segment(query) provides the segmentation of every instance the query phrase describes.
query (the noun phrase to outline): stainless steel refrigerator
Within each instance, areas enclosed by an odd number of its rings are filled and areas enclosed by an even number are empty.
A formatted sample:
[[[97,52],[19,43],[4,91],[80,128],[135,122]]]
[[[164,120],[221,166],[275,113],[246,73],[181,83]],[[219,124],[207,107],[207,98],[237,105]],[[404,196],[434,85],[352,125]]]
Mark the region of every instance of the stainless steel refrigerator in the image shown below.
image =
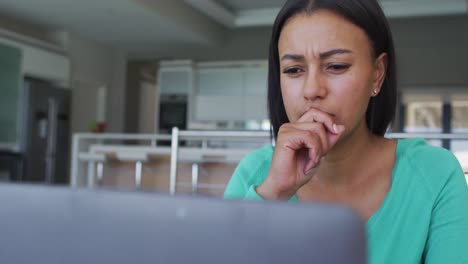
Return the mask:
[[[22,125],[20,147],[24,162],[24,166],[23,175],[21,175],[21,181],[30,182],[43,182],[51,184],[65,184],[69,182],[70,145],[70,90],[65,88],[60,87],[48,82],[31,78],[25,78],[24,83]]]

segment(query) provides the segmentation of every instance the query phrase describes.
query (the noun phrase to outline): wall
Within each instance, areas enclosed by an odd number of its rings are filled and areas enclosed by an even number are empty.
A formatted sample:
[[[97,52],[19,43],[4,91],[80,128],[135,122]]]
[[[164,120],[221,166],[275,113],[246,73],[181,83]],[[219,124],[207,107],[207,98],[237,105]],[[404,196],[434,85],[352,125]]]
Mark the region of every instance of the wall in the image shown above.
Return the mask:
[[[138,131],[140,133],[151,134],[155,132],[155,119],[154,115],[156,111],[155,101],[156,97],[156,86],[154,82],[142,81],[140,85],[140,97],[139,102],[140,102],[138,114],[139,118]]]
[[[427,87],[428,86],[465,86],[468,90],[468,74],[466,66],[466,61],[468,61],[468,15],[466,16],[412,19],[407,21],[403,20],[396,20],[391,22],[397,50],[399,71],[400,79],[400,85],[403,89],[415,86]]]
[[[0,18],[0,28],[8,30],[19,34],[46,42],[50,42],[55,44],[53,40],[45,29],[22,22],[17,20],[13,18],[2,15]]]
[[[82,132],[89,131],[90,124],[96,119],[96,89],[103,86],[107,87],[107,98],[106,117],[108,124],[108,132],[123,132],[124,126],[125,92],[126,56],[123,52],[101,44],[88,40],[76,35],[70,35],[68,42],[70,55],[72,63],[72,85],[73,95],[72,110],[73,114],[72,119],[72,131],[77,132]]]
[[[468,74],[465,65],[468,60],[468,15],[462,16],[432,17],[404,19],[392,19],[390,23],[393,31],[398,59],[400,86],[404,88],[418,86],[464,86],[468,88]],[[164,59],[192,59],[201,61],[220,60],[234,60],[267,59],[267,55],[270,35],[270,28],[248,28],[246,29],[238,29],[231,32],[223,44],[215,47],[160,47],[158,52],[151,56]]]
[[[71,119],[72,132],[88,132],[90,128],[90,124],[96,119],[96,89],[103,86],[107,86],[107,98],[106,117],[108,124],[108,131],[113,132],[123,132],[124,126],[125,93],[126,57],[125,53],[114,48],[91,41],[83,37],[65,32],[49,31],[37,26],[18,21],[14,19],[2,16],[0,19],[0,28],[25,36],[32,41],[38,40],[42,43],[49,43],[53,46],[58,46],[62,48],[65,56],[69,56],[71,67],[71,86],[73,95],[72,106],[72,121]],[[39,62],[38,65],[44,67],[43,63]]]
[[[468,91],[468,71],[466,65],[468,58],[468,15],[460,16],[427,17],[391,19],[390,23],[393,33],[397,57],[398,73],[399,91],[418,90],[425,93],[429,89],[447,89]],[[164,59],[192,59],[196,61],[231,60],[238,60],[267,59],[270,32],[270,28],[258,28],[234,29],[220,46],[212,47],[160,47],[158,52],[153,57]],[[398,131],[399,123],[399,109],[397,106],[397,112],[393,130]]]
[[[140,74],[142,63],[135,61],[127,61],[126,78],[126,98],[125,121],[125,132],[130,133],[138,133],[138,121],[139,111],[139,107],[142,93],[140,83],[141,78]]]
[[[155,105],[156,99],[156,83],[157,63],[152,61],[146,61],[130,60],[127,62],[126,89],[125,129],[123,130],[127,133],[154,133],[155,129],[155,113],[156,109]]]
[[[270,29],[261,27],[262,28],[254,28],[238,29],[230,31],[222,42],[218,45],[197,46],[193,45],[184,46],[170,45],[156,47],[154,48],[155,52],[146,56],[135,56],[133,57],[143,59],[146,58],[173,59],[191,59],[201,61],[226,60],[241,60],[266,59],[268,54],[267,46],[268,46],[270,35]]]

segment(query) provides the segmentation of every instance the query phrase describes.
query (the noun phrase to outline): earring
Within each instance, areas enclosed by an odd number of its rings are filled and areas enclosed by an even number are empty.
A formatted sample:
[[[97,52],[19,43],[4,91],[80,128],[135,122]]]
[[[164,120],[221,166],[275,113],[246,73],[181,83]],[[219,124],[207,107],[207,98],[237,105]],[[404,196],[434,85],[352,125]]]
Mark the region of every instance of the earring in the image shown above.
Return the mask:
[[[373,89],[373,94],[376,95],[378,94],[378,92],[376,88]]]

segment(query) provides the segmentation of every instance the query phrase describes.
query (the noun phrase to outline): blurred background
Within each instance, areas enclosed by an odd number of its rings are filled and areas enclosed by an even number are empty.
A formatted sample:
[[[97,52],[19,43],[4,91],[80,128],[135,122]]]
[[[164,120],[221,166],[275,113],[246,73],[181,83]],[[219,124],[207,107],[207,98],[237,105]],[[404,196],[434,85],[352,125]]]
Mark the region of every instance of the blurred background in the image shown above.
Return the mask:
[[[271,25],[284,0],[0,0],[0,181],[63,185],[92,188],[99,187],[216,196],[220,196],[236,165],[245,154],[264,144],[271,144],[266,104],[267,57]],[[468,172],[468,4],[467,0],[380,0],[393,31],[398,63],[399,98],[396,121],[389,132],[389,138],[424,137],[432,144],[449,149],[455,153],[464,168]],[[172,127],[178,127],[181,131],[173,133]]]

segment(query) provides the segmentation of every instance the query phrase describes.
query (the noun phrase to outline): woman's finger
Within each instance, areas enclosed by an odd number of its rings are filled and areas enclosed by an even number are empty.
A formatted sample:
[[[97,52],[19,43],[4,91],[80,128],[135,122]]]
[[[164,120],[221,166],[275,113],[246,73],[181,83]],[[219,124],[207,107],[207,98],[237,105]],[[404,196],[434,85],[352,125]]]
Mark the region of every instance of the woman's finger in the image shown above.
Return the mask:
[[[328,131],[334,134],[338,134],[340,131],[340,129],[338,125],[335,121],[333,117],[329,114],[311,107],[310,109],[303,114],[297,121],[297,123],[310,122],[316,122],[323,123],[325,127],[326,127]]]

